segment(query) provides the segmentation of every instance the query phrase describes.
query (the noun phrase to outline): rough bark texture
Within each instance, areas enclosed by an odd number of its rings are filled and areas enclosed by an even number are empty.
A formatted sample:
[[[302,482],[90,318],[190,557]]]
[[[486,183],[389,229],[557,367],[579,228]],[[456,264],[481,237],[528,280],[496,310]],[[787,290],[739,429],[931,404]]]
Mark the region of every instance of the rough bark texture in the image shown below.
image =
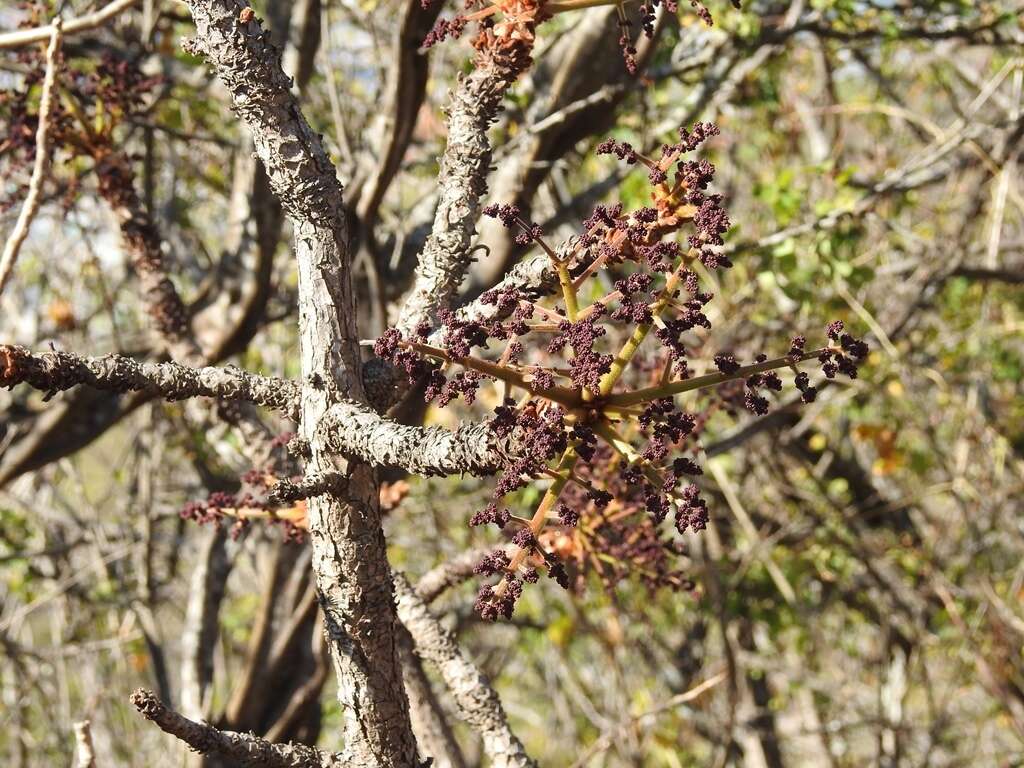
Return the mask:
[[[280,63],[280,54],[254,17],[243,23],[239,15],[249,4],[230,0],[189,0],[198,35],[194,47],[207,56],[232,97],[233,105],[252,133],[257,154],[265,166],[270,185],[293,223],[299,278],[300,347],[303,378],[300,434],[309,444],[308,475],[336,470],[315,429],[332,404],[342,397],[364,401],[341,186],[319,140],[301,114]],[[334,664],[339,680],[339,698],[346,711],[346,751],[356,765],[403,767],[418,764],[394,637],[395,612],[379,510],[378,484],[372,467],[351,461],[345,501],[326,494],[311,499],[308,506],[314,569]]]
[[[399,624],[397,642],[403,669],[403,677],[410,704],[410,713],[413,726],[422,755],[433,760],[432,768],[466,768],[465,759],[422,664],[422,660],[415,653],[413,640],[405,628]]]
[[[400,424],[380,415],[360,404],[343,402],[333,405],[320,421],[318,432],[322,446],[329,452],[359,458],[376,466],[400,468],[417,475],[442,476],[465,473],[489,476],[508,464],[516,443],[514,434],[507,438],[498,438],[487,424],[472,424],[449,430],[442,427],[417,427]]]
[[[414,641],[417,654],[436,665],[455,701],[461,718],[482,737],[485,752],[495,768],[536,768],[536,763],[529,758],[522,744],[510,728],[499,697],[479,670],[461,650],[453,634],[439,623],[403,575],[397,572],[394,576],[395,591],[398,601],[398,616]]]
[[[474,70],[463,78],[452,95],[449,115],[447,144],[440,163],[438,203],[432,231],[420,255],[413,286],[406,300],[398,327],[407,337],[423,322],[431,322],[439,309],[447,308],[456,294],[471,260],[471,243],[480,210],[480,199],[486,191],[486,180],[491,161],[491,146],[486,132],[500,109],[502,98],[528,61],[526,56],[509,59],[479,55]]]
[[[204,754],[215,754],[230,758],[242,768],[358,768],[364,764],[300,744],[275,744],[252,735],[219,730],[210,725],[193,721],[168,708],[153,693],[139,688],[131,696],[132,703],[140,713],[163,730],[188,744],[194,751]]]
[[[95,389],[116,392],[140,392],[170,400],[178,400],[201,396],[252,403],[279,410],[292,417],[297,414],[299,387],[294,382],[251,374],[232,366],[193,368],[175,363],[148,363],[117,355],[83,357],[60,351],[35,354],[19,346],[0,345],[0,387],[25,383],[50,395],[80,385],[87,385]]]
[[[298,481],[284,479],[277,482],[270,491],[268,495],[270,500],[276,503],[286,503],[330,493],[343,494],[347,487],[347,482],[344,476],[337,472],[331,471],[305,477]]]

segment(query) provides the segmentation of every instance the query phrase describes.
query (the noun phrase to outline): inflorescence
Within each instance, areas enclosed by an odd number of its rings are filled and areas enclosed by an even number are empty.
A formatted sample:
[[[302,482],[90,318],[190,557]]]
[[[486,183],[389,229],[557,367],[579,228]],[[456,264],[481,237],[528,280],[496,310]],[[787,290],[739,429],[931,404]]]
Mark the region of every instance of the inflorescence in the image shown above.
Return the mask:
[[[423,47],[428,48],[450,39],[459,39],[471,22],[478,22],[482,33],[474,39],[474,45],[479,48],[488,38],[525,40],[532,44],[536,25],[559,14],[604,4],[615,7],[618,15],[619,45],[626,68],[632,75],[639,71],[636,44],[631,33],[633,22],[629,17],[621,0],[607,0],[606,4],[594,0],[465,0],[466,12],[450,19],[440,18],[424,38]],[[654,38],[659,6],[663,6],[666,13],[677,14],[679,9],[678,0],[644,0],[638,8],[638,17],[641,33],[648,38]],[[710,11],[702,0],[688,0],[692,9],[707,26],[712,26],[714,22]],[[421,0],[421,6],[427,8],[440,0]],[[740,0],[730,0],[734,8],[740,8]]]
[[[480,298],[491,309],[486,320],[453,310],[439,313],[437,333],[425,323],[408,338],[391,328],[376,341],[375,352],[407,373],[411,386],[420,386],[427,401],[443,407],[460,398],[471,405],[484,382],[498,383],[509,396],[495,410],[489,426],[497,438],[514,437],[519,450],[500,475],[489,503],[469,520],[472,526],[493,525],[505,532],[509,542],[480,561],[476,573],[491,579],[480,590],[475,608],[487,620],[510,615],[526,583],[536,582],[541,571],[567,589],[589,562],[609,587],[634,572],[650,587],[692,588],[692,583],[672,565],[684,544],[667,533],[701,532],[709,523],[709,508],[696,481],[701,474],[699,438],[714,410],[740,407],[762,416],[785,385],[778,370],[793,369],[795,387],[807,403],[818,393],[798,364],[815,358],[828,379],[840,374],[854,378],[869,349],[837,321],[827,326],[827,346],[808,351],[804,336],[793,338],[785,355],[772,359],[760,354],[747,363],[726,350],[709,356],[704,350],[711,293],[703,290],[696,266],[712,271],[731,267],[721,248],[730,223],[721,196],[708,191],[716,170],[708,160],[686,158],[719,131],[714,124],[700,123],[680,131],[678,143],[662,146],[657,160],[644,155],[625,142],[605,140],[596,151],[645,168],[651,187],[651,205],[627,212],[622,204],[597,206],[576,237],[558,250],[546,242],[544,232],[513,205],[490,205],[483,211],[516,233],[517,242],[542,248],[558,276],[561,295],[554,306],[545,306],[513,288],[489,291]],[[531,517],[514,515],[515,493],[539,481],[548,485]],[[700,409],[681,409],[675,396],[700,389],[709,396]],[[602,271],[614,289],[581,308],[580,296],[599,296]],[[640,355],[638,351],[649,334],[655,338],[658,350]]]

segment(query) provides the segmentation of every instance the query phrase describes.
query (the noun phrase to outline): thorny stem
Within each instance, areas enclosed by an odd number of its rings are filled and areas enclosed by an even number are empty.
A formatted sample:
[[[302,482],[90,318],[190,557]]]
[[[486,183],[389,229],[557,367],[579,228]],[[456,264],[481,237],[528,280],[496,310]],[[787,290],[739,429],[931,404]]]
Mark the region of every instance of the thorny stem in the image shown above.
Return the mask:
[[[805,352],[797,356],[785,356],[742,367],[731,373],[717,373],[645,388],[623,393],[609,395],[606,400],[610,405],[627,407],[699,389],[710,387],[758,373],[792,366],[794,363],[817,357],[828,347]]]

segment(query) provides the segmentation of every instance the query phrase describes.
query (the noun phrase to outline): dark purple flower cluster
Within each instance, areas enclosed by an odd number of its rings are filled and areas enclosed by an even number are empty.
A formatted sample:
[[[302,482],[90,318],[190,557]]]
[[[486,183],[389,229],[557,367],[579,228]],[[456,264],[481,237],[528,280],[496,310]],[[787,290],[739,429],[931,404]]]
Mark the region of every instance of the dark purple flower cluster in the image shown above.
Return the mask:
[[[402,335],[396,328],[389,328],[376,341],[374,345],[374,352],[378,357],[387,360],[406,373],[410,384],[415,384],[426,371],[426,367],[421,357],[415,352],[402,346]]]
[[[180,516],[184,519],[200,524],[212,524],[218,531],[223,527],[225,519],[231,520],[230,537],[236,541],[248,528],[251,521],[247,518],[236,516],[228,516],[224,511],[242,508],[264,508],[265,505],[250,495],[238,496],[223,492],[213,492],[205,502],[193,501],[187,502],[180,511]]]
[[[454,39],[458,39],[463,33],[468,22],[465,17],[457,16],[450,20],[439,19],[425,37],[422,46],[424,48],[430,48],[440,43],[449,38]]]
[[[809,375],[805,372],[800,371],[796,374],[794,382],[796,386],[801,393],[801,398],[804,403],[809,403],[814,402],[817,396],[817,388],[809,384]]]
[[[697,421],[693,415],[678,410],[672,398],[661,398],[648,403],[638,418],[639,425],[646,430],[653,430],[654,435],[657,439],[671,443],[679,443],[693,433]]]
[[[757,392],[761,389],[766,389],[777,392],[782,390],[782,380],[774,370],[769,372],[755,373],[746,378],[745,382],[746,388],[744,399],[744,404],[747,409],[758,415],[765,415],[768,411],[768,400]],[[766,355],[760,354],[754,362],[760,363],[766,360]]]
[[[646,293],[650,288],[654,278],[650,274],[640,271],[632,273],[628,278],[618,281],[614,284],[615,290],[622,294],[620,305],[611,315],[613,320],[631,322],[637,324],[650,324],[653,318]],[[634,294],[641,294],[638,299],[634,299]]]
[[[556,509],[556,513],[561,523],[568,527],[575,528],[578,524],[580,519],[580,515],[579,511],[561,502]]]
[[[737,372],[741,367],[735,356],[729,353],[721,353],[714,356],[714,363],[720,372],[726,375],[731,375]]]
[[[473,347],[486,347],[489,337],[488,328],[476,321],[460,319],[453,310],[441,309],[438,313],[438,319],[445,330],[443,344],[447,352],[457,359],[469,356]]]
[[[537,544],[537,540],[535,535],[530,527],[527,526],[519,529],[513,536],[511,540],[513,544],[522,549],[527,550],[533,550]]]
[[[868,356],[869,348],[866,342],[844,332],[843,322],[838,320],[829,324],[826,333],[830,340],[840,343],[839,349],[831,347],[823,350],[818,357],[823,372],[827,378],[831,379],[835,377],[837,373],[842,373],[851,379],[857,378],[859,364]]]
[[[669,272],[680,255],[680,247],[678,243],[669,241],[660,241],[651,245],[641,245],[635,248],[639,257],[646,261],[648,266],[654,271],[661,273]]]
[[[484,215],[498,219],[507,229],[521,229],[520,233],[515,236],[514,241],[521,246],[527,246],[543,237],[543,232],[540,226],[536,224],[523,219],[520,209],[512,204],[495,204],[487,205],[482,211]]]
[[[690,484],[683,489],[678,507],[675,516],[675,527],[682,534],[688,530],[701,531],[705,529],[709,520],[709,515],[706,502],[700,495],[699,489],[696,485]]]
[[[606,333],[605,328],[597,324],[605,312],[602,305],[585,319],[574,322],[562,321],[559,325],[559,333],[551,339],[547,348],[549,353],[554,354],[561,352],[567,344],[572,348],[574,355],[570,360],[570,378],[574,386],[581,390],[586,389],[596,395],[600,393],[600,380],[610,369],[613,359],[611,355],[597,352],[594,347],[596,341]]]
[[[720,129],[712,122],[696,122],[690,130],[683,126],[678,129],[679,143],[667,147],[672,152],[687,153],[693,151],[710,138],[720,135]],[[713,167],[707,177],[709,182],[714,172]],[[705,187],[700,185],[697,189],[702,189]],[[664,147],[663,154],[668,154]]]
[[[633,45],[629,31],[631,24],[627,19],[623,18],[618,21],[620,34],[618,42],[627,71],[632,75],[636,74],[638,70],[638,64],[636,60],[637,48]]]
[[[500,508],[496,502],[492,501],[482,510],[476,512],[470,519],[469,524],[474,527],[490,524],[494,524],[499,528],[504,528],[511,518],[511,514],[507,508]]]
[[[461,395],[468,406],[475,402],[477,389],[486,377],[474,371],[458,372],[448,380],[438,369],[433,369],[429,374],[424,396],[426,402],[435,402],[440,407],[444,407]]]
[[[592,245],[596,243],[599,234],[607,229],[616,229],[619,225],[619,221],[623,214],[623,206],[620,202],[610,206],[596,205],[591,216],[584,220],[582,225],[584,232],[582,238],[584,245]],[[606,142],[599,145],[599,149],[607,144]]]
[[[768,411],[770,393],[783,389],[777,369],[807,358],[805,338],[793,338],[786,358],[769,364],[763,354],[754,359],[768,370],[751,372],[729,351],[713,356],[721,384],[709,407],[691,413],[679,409],[670,393],[684,389],[675,385],[690,376],[687,356],[706,343],[693,329],[712,327],[705,308],[712,298],[691,266],[697,258],[710,268],[731,265],[719,252],[729,223],[719,196],[708,191],[716,169],[704,159],[680,160],[719,131],[713,124],[699,122],[654,162],[623,141],[603,141],[598,151],[649,168],[653,205],[626,212],[621,204],[596,207],[580,235],[555,254],[515,205],[492,204],[484,212],[538,244],[552,259],[552,273],[558,271],[562,302],[549,309],[510,287],[484,292],[480,303],[493,309],[485,321],[442,309],[438,314],[445,350],[403,339],[391,330],[377,341],[376,352],[426,379],[427,395],[443,405],[460,396],[472,403],[485,371],[531,397],[518,403],[510,398],[496,408],[489,427],[498,439],[517,448],[494,487],[492,500],[469,520],[472,526],[492,524],[508,532],[509,544],[480,563],[477,573],[501,579],[480,589],[476,607],[487,620],[510,615],[525,583],[537,581],[537,566],[566,588],[589,557],[600,572],[611,556],[616,580],[631,564],[651,571],[642,577],[653,586],[691,584],[669,565],[684,543],[663,541],[661,532],[670,516],[679,534],[702,531],[709,522],[708,505],[694,479],[703,474],[697,460],[700,434],[711,415],[723,406],[729,414],[743,407],[759,415]],[[868,348],[835,323],[828,330],[831,345],[819,355],[827,376],[842,372],[854,375]],[[540,478],[554,482],[529,526],[510,512],[504,498]],[[638,357],[633,340],[611,355],[623,340],[653,331],[668,356]],[[614,292],[582,290],[587,279],[602,272],[613,277]],[[461,372],[430,371],[420,354],[460,365]],[[796,386],[808,402],[817,394],[806,373],[797,373]],[[692,225],[689,251],[670,238]],[[495,352],[488,345],[494,338],[505,342],[503,351]],[[556,387],[555,376],[568,378],[569,385]],[[602,382],[614,382],[614,390],[602,393]],[[423,328],[417,337],[425,343],[429,329]],[[534,340],[551,332],[546,344]],[[592,304],[578,306],[588,294]]]
[[[501,289],[491,289],[481,294],[480,299],[481,303],[490,306],[495,306],[498,318],[504,318],[510,316],[520,307],[521,295],[519,290],[514,287],[509,287]],[[532,308],[530,314],[526,319],[532,315]]]
[[[570,435],[575,447],[576,452],[584,462],[591,462],[597,447],[597,437],[593,430],[588,426],[584,424],[575,424],[571,430]]]
[[[641,158],[630,143],[609,138],[598,144],[595,150],[595,155],[613,155],[630,165],[635,164]],[[613,226],[609,222],[608,226]]]
[[[478,575],[491,575],[497,573],[504,572],[510,564],[510,560],[504,549],[496,549],[486,554],[478,563],[474,565],[473,572]]]
[[[564,420],[564,411],[556,406],[540,411],[532,401],[520,410],[508,403],[497,407],[490,428],[500,437],[507,437],[518,429],[520,437],[521,453],[520,457],[506,466],[493,494],[495,500],[499,500],[506,495],[527,484],[544,469],[548,462],[564,451],[568,444]]]
[[[473,609],[486,621],[496,621],[499,617],[511,618],[516,603],[522,594],[523,582],[513,574],[506,574],[497,586],[483,585],[480,589]]]

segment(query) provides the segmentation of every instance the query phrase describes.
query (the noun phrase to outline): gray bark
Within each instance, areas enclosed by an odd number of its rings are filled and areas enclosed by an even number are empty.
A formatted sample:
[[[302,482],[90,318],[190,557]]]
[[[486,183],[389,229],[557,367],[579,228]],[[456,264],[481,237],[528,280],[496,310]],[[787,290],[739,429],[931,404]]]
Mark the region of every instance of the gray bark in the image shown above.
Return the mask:
[[[405,336],[410,336],[420,323],[433,321],[437,311],[448,307],[456,294],[471,260],[471,244],[480,210],[480,200],[485,192],[492,150],[487,131],[501,107],[502,98],[529,60],[527,55],[494,58],[487,52],[477,57],[473,71],[461,79],[450,100],[447,144],[440,163],[438,203],[432,231],[419,258],[413,286],[405,301],[398,326]]]
[[[255,148],[266,169],[270,185],[293,223],[299,278],[300,345],[303,380],[300,435],[309,443],[308,475],[337,470],[315,427],[339,398],[364,400],[341,188],[319,138],[310,128],[290,91],[291,81],[281,69],[280,54],[254,18],[242,24],[238,16],[249,4],[230,0],[189,0],[198,35],[194,47],[206,55],[229,92],[236,110],[252,132]],[[311,499],[308,506],[314,569],[331,652],[339,684],[339,698],[346,711],[346,751],[355,764],[370,766],[416,766],[416,750],[395,644],[393,599],[380,516],[378,484],[372,467],[349,461],[346,499],[324,494]]]
[[[441,427],[417,427],[400,424],[356,403],[341,402],[334,405],[322,415],[317,432],[323,448],[328,452],[357,457],[378,467],[397,467],[416,475],[449,475],[467,473],[478,475],[492,475],[510,462],[516,444],[515,435],[505,438],[497,437],[487,424],[469,424],[452,431]]]
[[[361,768],[362,763],[300,744],[274,744],[253,735],[220,730],[208,724],[191,720],[168,708],[149,691],[138,689],[131,696],[132,703],[140,713],[167,733],[174,736],[189,745],[193,750],[202,754],[212,754],[230,758],[243,768]]]
[[[299,388],[294,382],[251,374],[233,366],[192,368],[172,362],[162,363],[140,362],[128,357],[116,355],[85,357],[59,351],[36,354],[18,346],[0,345],[0,387],[24,383],[50,394],[85,384],[95,389],[116,392],[136,392],[163,397],[168,400],[178,400],[201,396],[252,403],[279,410],[292,417],[296,416]]]
[[[536,768],[536,763],[529,758],[522,744],[510,728],[498,695],[471,660],[460,649],[453,634],[440,624],[401,573],[395,573],[394,578],[395,592],[398,599],[398,616],[414,641],[416,653],[436,665],[455,701],[460,717],[481,736],[485,751],[495,768]]]

